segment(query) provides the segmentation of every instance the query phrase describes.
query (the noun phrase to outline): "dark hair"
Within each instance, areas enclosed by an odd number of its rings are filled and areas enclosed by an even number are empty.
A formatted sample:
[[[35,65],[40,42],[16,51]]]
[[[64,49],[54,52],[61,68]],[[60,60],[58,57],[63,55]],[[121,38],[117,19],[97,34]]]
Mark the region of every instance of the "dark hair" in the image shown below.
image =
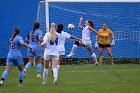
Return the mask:
[[[15,27],[10,40],[11,42],[15,37],[17,35],[20,33],[20,30],[17,26],[16,29]]]
[[[88,22],[93,29],[94,27],[94,23],[90,20],[88,20]]]
[[[33,32],[32,33],[34,33],[34,31],[40,27],[40,26],[39,22],[35,22],[34,25]]]
[[[103,24],[108,25],[105,21]]]
[[[58,24],[57,27],[57,32],[60,33],[61,33],[61,32],[63,29],[63,24]]]

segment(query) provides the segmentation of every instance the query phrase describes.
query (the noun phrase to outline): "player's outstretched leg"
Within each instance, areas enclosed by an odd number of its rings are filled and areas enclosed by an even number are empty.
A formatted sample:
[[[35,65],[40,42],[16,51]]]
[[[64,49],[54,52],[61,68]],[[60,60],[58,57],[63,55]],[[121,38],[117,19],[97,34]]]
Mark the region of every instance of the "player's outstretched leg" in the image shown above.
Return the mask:
[[[72,57],[74,54],[75,49],[76,51],[77,45],[75,44],[73,44],[73,46],[69,55],[66,56],[68,57]]]

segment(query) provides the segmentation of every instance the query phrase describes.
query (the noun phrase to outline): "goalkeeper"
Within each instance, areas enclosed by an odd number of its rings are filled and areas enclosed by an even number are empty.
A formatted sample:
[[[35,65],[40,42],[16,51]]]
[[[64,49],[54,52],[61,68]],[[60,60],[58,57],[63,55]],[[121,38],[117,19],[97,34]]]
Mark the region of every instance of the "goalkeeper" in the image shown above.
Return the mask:
[[[110,29],[109,30],[106,23],[104,23],[102,27],[103,28],[98,31],[99,35],[100,33],[100,38],[97,34],[96,38],[95,47],[96,48],[100,47],[99,48],[99,63],[102,64],[102,54],[104,50],[105,48],[109,56],[109,59],[112,65],[114,65],[113,60],[111,46],[115,45],[114,36],[114,35]],[[110,37],[112,37],[112,41],[110,44]],[[99,41],[99,45],[98,47],[98,43]]]

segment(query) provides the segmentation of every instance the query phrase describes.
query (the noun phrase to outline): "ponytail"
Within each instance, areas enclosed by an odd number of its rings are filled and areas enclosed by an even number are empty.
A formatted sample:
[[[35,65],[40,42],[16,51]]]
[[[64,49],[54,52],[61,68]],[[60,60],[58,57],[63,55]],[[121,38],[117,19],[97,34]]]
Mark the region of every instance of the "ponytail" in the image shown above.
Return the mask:
[[[51,34],[51,38],[52,42],[55,42],[56,38],[56,27],[55,23],[51,23],[50,34]]]
[[[88,20],[88,22],[90,25],[90,27],[94,28],[94,23],[90,20]]]
[[[17,34],[18,35],[20,33],[20,29],[16,27],[13,32],[11,37],[10,41],[14,41],[13,40]]]
[[[40,26],[39,22],[35,22],[34,25],[34,27],[32,33],[33,34],[35,30],[39,28]]]

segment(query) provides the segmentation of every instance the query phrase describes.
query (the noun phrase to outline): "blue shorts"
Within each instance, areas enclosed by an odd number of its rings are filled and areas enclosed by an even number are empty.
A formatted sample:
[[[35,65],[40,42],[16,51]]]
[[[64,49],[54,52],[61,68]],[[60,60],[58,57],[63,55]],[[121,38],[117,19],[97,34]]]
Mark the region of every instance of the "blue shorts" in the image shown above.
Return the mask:
[[[29,48],[28,51],[28,56],[36,56],[37,57],[42,56],[42,50],[40,44],[35,44],[37,45],[30,45],[33,49],[33,50],[32,52]]]
[[[23,59],[21,56],[17,56],[9,55],[7,57],[6,65],[11,66],[11,67],[14,66],[20,66],[24,64]]]

